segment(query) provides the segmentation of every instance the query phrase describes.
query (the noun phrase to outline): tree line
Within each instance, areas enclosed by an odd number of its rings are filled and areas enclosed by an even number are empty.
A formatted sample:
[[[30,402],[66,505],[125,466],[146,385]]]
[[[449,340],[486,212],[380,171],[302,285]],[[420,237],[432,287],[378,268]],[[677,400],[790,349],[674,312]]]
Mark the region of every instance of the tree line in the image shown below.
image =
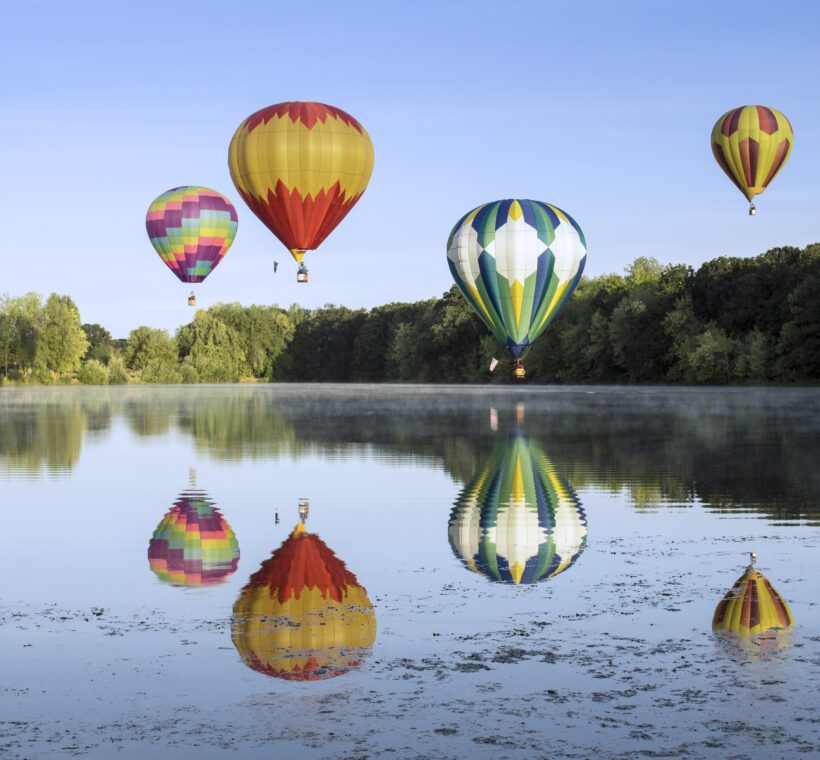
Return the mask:
[[[83,324],[78,309],[69,296],[52,294],[44,301],[35,293],[0,299],[0,379],[4,382],[93,384],[235,382],[245,379],[287,382],[511,382],[509,371],[488,372],[490,359],[504,352],[454,287],[440,297],[412,303],[391,303],[368,310],[329,305],[314,309],[220,303],[197,312],[192,322],[179,328],[175,334],[145,326],[136,327],[125,339],[116,339],[100,324]],[[803,248],[774,248],[754,258],[720,257],[695,268],[685,265],[663,265],[653,258],[639,258],[623,273],[583,279],[568,303],[525,357],[529,381],[537,383],[677,383],[712,384],[817,383],[820,373],[820,243]]]

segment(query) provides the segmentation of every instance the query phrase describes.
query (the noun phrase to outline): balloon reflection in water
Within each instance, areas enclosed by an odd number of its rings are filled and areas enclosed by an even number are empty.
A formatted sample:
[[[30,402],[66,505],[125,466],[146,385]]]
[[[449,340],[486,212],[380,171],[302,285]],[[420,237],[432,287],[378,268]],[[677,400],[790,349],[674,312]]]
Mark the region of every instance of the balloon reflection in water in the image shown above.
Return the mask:
[[[451,513],[449,525],[449,541],[454,552],[468,568],[494,581],[514,584],[533,583],[553,577],[572,565],[585,547],[587,532],[586,516],[576,495],[557,473],[539,445],[519,432],[498,445],[481,472],[462,491]]]
[[[206,586],[221,583],[237,569],[240,554],[237,540],[231,528],[214,503],[202,491],[188,491],[182,493],[155,530],[149,545],[148,554],[150,567],[162,581],[180,586]]]
[[[751,651],[789,647],[794,620],[789,606],[769,581],[754,565],[756,554],[751,552],[751,563],[718,605],[713,616],[713,630],[732,637],[743,649]]]
[[[286,540],[250,579],[234,605],[232,640],[245,664],[256,671],[287,680],[308,681],[324,679],[340,675],[360,665],[374,643],[376,628],[375,612],[364,587],[317,535],[308,533],[301,522]]]

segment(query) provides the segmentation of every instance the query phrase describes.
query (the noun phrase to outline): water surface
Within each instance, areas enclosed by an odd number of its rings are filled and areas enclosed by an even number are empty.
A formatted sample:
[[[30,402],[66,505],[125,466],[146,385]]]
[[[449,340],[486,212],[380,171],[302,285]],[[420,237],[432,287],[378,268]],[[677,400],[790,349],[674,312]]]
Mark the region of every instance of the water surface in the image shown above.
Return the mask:
[[[356,757],[620,757],[649,756],[760,757],[819,751],[820,595],[816,582],[820,513],[820,392],[808,390],[601,388],[513,389],[335,386],[0,389],[0,498],[4,519],[0,623],[4,655],[2,751],[21,757],[74,754],[103,757],[219,756]],[[759,566],[789,603],[797,621],[793,632],[772,645],[739,646],[712,635],[710,618],[720,598],[742,572],[753,549]],[[309,499],[308,543],[292,537],[300,499]],[[297,600],[271,600],[270,585],[291,583],[308,590]],[[341,582],[348,606],[326,602]]]

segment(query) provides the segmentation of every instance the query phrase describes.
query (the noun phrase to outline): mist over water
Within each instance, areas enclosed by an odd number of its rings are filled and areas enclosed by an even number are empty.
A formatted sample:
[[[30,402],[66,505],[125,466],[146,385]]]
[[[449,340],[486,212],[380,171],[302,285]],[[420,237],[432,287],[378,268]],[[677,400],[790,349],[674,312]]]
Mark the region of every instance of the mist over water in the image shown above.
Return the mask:
[[[760,757],[761,748],[809,752],[819,749],[815,694],[820,683],[819,593],[814,582],[820,518],[820,392],[811,389],[509,388],[248,385],[236,386],[0,389],[0,496],[4,525],[0,635],[8,664],[0,697],[5,752],[23,757],[70,753],[143,757],[175,754],[316,757],[540,756],[626,757],[650,750],[668,755]],[[742,573],[750,551],[794,611],[795,629],[774,646],[738,647],[711,633],[712,614],[720,598]],[[300,499],[310,502],[303,539],[297,509]],[[750,707],[762,720],[748,727]]]

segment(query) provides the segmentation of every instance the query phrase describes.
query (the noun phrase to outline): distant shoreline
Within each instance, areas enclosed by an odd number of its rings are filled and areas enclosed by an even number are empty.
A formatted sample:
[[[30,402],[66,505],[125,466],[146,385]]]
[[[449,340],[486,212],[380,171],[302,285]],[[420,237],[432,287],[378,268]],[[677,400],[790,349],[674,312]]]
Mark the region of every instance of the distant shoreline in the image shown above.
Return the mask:
[[[283,382],[513,385],[513,359],[454,286],[440,297],[409,303],[390,303],[367,310],[330,305],[315,309],[222,303],[194,312],[192,321],[171,334],[146,326],[137,327],[124,339],[114,339],[103,325],[84,323],[71,297],[52,294],[43,302],[38,294],[0,298],[0,382],[52,385],[185,384]],[[545,331],[522,354],[528,385],[548,386],[569,384],[694,386],[803,387],[820,383],[820,243],[802,249],[783,246],[752,258],[717,258],[694,269],[684,264],[662,264],[655,259],[639,258],[624,273],[584,279]]]

